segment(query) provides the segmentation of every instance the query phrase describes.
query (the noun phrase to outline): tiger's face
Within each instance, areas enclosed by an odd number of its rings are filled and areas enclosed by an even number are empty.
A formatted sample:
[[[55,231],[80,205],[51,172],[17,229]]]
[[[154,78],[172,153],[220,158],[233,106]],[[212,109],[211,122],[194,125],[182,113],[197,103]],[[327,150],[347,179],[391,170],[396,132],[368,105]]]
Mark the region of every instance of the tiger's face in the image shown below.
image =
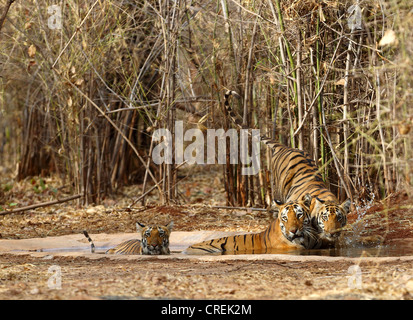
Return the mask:
[[[332,201],[322,201],[317,198],[316,199],[313,216],[313,224],[320,236],[320,238],[332,244],[336,241],[340,234],[341,229],[346,225],[347,221],[347,214],[349,211],[351,203],[350,199],[347,200],[340,205]]]
[[[288,240],[295,243],[300,244],[304,244],[304,238],[306,234],[306,230],[311,227],[311,221],[309,208],[311,203],[312,196],[308,194],[298,201],[290,201],[285,204],[279,203],[281,202],[276,202],[275,212],[278,213],[278,218],[281,231],[284,237]]]
[[[141,239],[142,249],[142,254],[147,255],[165,255],[170,254],[169,245],[169,239],[171,231],[173,226],[173,222],[171,222],[165,226],[161,225],[146,226],[138,222],[136,224],[137,232],[141,232],[142,240]]]

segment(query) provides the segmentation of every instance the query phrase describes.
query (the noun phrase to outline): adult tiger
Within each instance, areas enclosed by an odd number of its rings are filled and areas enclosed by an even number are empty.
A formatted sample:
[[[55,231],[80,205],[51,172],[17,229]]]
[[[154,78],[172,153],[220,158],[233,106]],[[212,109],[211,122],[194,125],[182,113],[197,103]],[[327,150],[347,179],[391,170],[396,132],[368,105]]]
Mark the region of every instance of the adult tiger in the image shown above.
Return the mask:
[[[265,231],[258,233],[238,235],[209,240],[193,245],[187,248],[183,253],[190,254],[219,254],[230,253],[234,254],[241,253],[249,253],[253,254],[277,252],[282,251],[292,251],[318,247],[318,238],[315,231],[311,226],[311,219],[309,213],[309,208],[312,198],[308,193],[301,199],[283,204],[279,202],[274,204],[275,218],[270,224]]]
[[[161,225],[153,225],[147,226],[139,222],[136,223],[137,232],[141,233],[141,240],[135,239],[124,241],[115,247],[110,249],[105,252],[107,254],[139,255],[166,255],[170,254],[169,243],[170,234],[173,226],[172,220],[167,226]],[[82,232],[91,244],[91,252],[95,253],[95,245],[86,230]]]
[[[327,187],[324,182],[317,166],[308,154],[302,150],[291,148],[276,142],[264,136],[261,136],[261,142],[265,143],[270,149],[272,154],[271,161],[271,166],[275,193],[274,198],[279,199],[284,202],[295,201],[302,198],[304,194],[309,193],[312,197],[312,201],[310,207],[310,213],[312,220],[313,227],[317,230],[319,236],[322,241],[322,247],[327,247],[334,246],[342,228],[347,224],[347,214],[350,208],[351,203],[350,199],[345,200],[341,205],[336,197]],[[229,97],[232,95],[239,97],[236,92],[228,90],[225,94],[225,106],[228,114],[237,127],[243,128],[242,122],[232,109],[229,103]]]

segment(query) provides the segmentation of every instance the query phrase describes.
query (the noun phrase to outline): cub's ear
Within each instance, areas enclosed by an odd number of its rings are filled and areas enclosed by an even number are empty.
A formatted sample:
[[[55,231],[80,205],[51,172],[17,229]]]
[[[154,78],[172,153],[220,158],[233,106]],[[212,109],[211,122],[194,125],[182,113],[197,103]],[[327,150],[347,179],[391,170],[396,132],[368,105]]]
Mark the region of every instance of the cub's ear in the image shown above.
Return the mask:
[[[174,222],[172,221],[170,221],[166,226],[171,233],[172,227],[173,229]]]
[[[345,214],[347,215],[350,209],[351,205],[351,201],[352,200],[348,199],[342,203],[341,206],[343,209]]]
[[[273,217],[275,220],[278,216],[280,209],[283,205],[284,203],[282,201],[278,200],[273,200],[272,203],[270,210],[273,212]]]
[[[321,208],[325,201],[322,200],[317,197],[316,198],[315,205],[313,211],[314,212],[319,212],[317,211],[321,210]]]
[[[308,193],[306,194],[302,197],[302,200],[305,206],[309,208],[310,208],[311,204],[312,198],[311,194]]]
[[[136,222],[136,226],[137,232],[141,232],[142,230],[145,226],[145,225],[139,222]]]

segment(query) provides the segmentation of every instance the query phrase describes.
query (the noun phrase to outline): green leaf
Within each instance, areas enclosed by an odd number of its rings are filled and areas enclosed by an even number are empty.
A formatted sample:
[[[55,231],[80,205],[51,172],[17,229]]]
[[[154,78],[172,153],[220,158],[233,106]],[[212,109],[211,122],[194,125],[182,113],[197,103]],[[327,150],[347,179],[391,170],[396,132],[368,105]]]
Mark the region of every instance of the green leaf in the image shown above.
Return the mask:
[[[43,192],[46,188],[46,187],[45,183],[43,179],[40,179],[39,182],[40,186]]]

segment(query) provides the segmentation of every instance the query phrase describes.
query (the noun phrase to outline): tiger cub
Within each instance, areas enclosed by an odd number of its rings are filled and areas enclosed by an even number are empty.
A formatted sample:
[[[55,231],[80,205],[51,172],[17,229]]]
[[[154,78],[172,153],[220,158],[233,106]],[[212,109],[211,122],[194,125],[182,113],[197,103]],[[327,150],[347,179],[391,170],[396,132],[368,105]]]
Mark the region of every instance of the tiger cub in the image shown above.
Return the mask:
[[[110,249],[105,252],[107,254],[139,255],[170,255],[169,240],[173,225],[173,220],[168,225],[149,225],[147,226],[139,222],[136,223],[137,232],[141,233],[141,240],[135,239],[124,241],[115,247]],[[86,231],[82,232],[91,244],[91,252],[95,253],[95,246],[92,240]]]
[[[307,194],[301,200],[288,202],[284,204],[279,202],[275,203],[274,211],[276,212],[275,218],[265,230],[259,233],[238,235],[209,240],[193,245],[186,249],[183,253],[190,254],[229,254],[248,253],[252,254],[263,253],[270,253],[276,251],[288,251],[315,248],[319,245],[318,238],[314,230],[311,226],[311,221],[309,209],[312,199],[311,195]]]

